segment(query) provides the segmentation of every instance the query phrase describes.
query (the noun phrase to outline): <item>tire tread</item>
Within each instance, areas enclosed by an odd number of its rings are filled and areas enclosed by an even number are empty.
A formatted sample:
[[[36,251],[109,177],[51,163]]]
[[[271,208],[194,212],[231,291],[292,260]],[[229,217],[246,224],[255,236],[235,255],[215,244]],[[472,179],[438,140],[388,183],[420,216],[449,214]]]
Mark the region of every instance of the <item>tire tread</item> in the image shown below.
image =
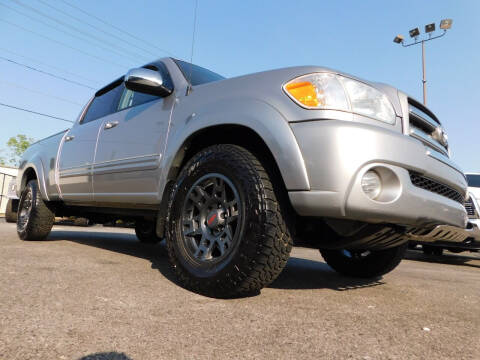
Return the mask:
[[[44,240],[49,234],[53,226],[55,214],[47,207],[47,205],[42,198],[39,190],[37,180],[30,180],[26,187],[32,187],[34,205],[31,211],[29,220],[26,228],[22,231],[17,231],[19,236],[22,240],[35,241]],[[20,201],[19,208],[20,210],[21,203]]]
[[[240,175],[242,183],[252,182],[255,190],[256,206],[254,210],[262,221],[254,224],[256,234],[261,234],[256,237],[256,243],[247,250],[239,255],[240,261],[243,266],[238,266],[236,273],[227,273],[221,281],[210,282],[204,281],[200,282],[189,274],[179,263],[172,243],[173,235],[172,216],[171,212],[179,182],[173,189],[170,198],[167,219],[168,228],[167,237],[167,244],[170,260],[181,283],[186,287],[198,292],[217,297],[239,296],[256,293],[276,279],[286,265],[292,246],[288,213],[283,205],[281,195],[277,196],[274,186],[265,168],[255,156],[244,148],[234,145],[222,144],[208,147],[197,154],[189,161],[180,174],[179,179],[186,176],[202,163],[213,158],[220,160],[233,161],[241,169],[246,169]]]

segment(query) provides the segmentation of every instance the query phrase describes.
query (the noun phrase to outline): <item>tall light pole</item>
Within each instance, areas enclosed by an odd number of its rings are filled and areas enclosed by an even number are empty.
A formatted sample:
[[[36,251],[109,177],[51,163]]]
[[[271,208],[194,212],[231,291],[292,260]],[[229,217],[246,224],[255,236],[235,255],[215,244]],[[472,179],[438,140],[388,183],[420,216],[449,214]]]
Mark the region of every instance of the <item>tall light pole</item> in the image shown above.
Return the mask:
[[[418,27],[411,30],[409,32],[410,37],[414,39],[414,42],[405,45],[404,38],[402,35],[397,35],[393,41],[398,44],[400,44],[404,47],[408,47],[413,45],[420,44],[422,45],[422,72],[423,94],[423,102],[425,106],[427,102],[426,75],[425,54],[425,42],[443,37],[446,34],[447,30],[451,28],[452,24],[452,19],[443,19],[440,23],[440,29],[442,29],[443,33],[436,36],[432,36],[435,29],[435,23],[425,25],[425,33],[428,34],[428,38],[421,39],[419,40],[420,31]]]

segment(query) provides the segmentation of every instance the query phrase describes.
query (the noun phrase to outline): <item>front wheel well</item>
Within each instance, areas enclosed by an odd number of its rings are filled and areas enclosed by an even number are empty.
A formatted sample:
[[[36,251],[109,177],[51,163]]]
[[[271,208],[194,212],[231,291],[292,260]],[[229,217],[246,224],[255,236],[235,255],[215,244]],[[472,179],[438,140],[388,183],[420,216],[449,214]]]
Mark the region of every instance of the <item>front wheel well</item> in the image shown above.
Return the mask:
[[[270,172],[278,179],[282,179],[280,171],[273,155],[268,147],[260,135],[250,128],[240,125],[220,125],[210,127],[200,130],[193,134],[187,139],[173,162],[175,170],[169,175],[169,180],[175,180],[179,172],[183,167],[196,153],[209,146],[221,144],[233,144],[244,148],[249,151],[257,157],[267,169]],[[282,185],[285,182],[281,181]]]
[[[249,151],[257,157],[270,175],[270,178],[275,180],[274,184],[279,196],[287,205],[289,209],[294,210],[291,206],[285,184],[279,168],[272,153],[260,135],[250,128],[240,125],[232,125],[219,125],[210,127],[200,130],[189,136],[177,153],[172,163],[168,176],[168,180],[163,193],[157,225],[157,235],[163,238],[165,223],[164,219],[167,211],[169,194],[174,185],[178,175],[181,170],[192,157],[203,149],[210,146],[222,144],[233,144],[244,148]]]

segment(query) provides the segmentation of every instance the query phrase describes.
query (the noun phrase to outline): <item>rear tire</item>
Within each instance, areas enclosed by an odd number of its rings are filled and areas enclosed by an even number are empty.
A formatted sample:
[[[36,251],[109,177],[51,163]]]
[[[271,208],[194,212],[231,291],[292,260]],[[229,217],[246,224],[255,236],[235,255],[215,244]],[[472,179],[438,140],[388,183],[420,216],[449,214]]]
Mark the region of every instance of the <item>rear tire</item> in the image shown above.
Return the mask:
[[[11,223],[16,223],[17,221],[17,212],[13,210],[13,200],[11,199],[9,199],[7,203],[5,215],[6,222]]]
[[[194,156],[185,166],[181,172],[170,196],[167,219],[167,233],[166,238],[170,261],[181,284],[185,287],[194,291],[211,297],[226,298],[256,294],[264,287],[271,283],[280,274],[287,262],[292,245],[292,240],[287,222],[288,214],[283,205],[281,193],[275,191],[269,176],[260,161],[251,153],[245,149],[235,145],[223,144],[209,147]]]
[[[393,270],[401,262],[408,245],[406,243],[399,246],[381,250],[339,250],[321,249],[320,251],[322,256],[328,265],[338,272],[351,277],[366,278],[374,278],[385,274]]]
[[[160,242],[162,239],[156,235],[156,223],[153,221],[149,221],[143,220],[135,222],[135,231],[136,235],[140,242],[154,244]]]
[[[18,236],[23,240],[44,240],[49,234],[52,228],[54,221],[54,214],[47,206],[41,197],[37,181],[35,180],[30,180],[21,195],[18,208],[17,229]]]

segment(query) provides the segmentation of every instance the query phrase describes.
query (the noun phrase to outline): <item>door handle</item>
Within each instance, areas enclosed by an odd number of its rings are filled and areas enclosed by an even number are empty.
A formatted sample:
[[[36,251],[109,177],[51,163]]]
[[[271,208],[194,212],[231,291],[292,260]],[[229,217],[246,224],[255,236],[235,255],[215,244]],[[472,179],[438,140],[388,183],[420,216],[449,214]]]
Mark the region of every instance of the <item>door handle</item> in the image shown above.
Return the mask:
[[[67,136],[65,138],[65,142],[72,141],[75,137],[72,135]]]
[[[109,122],[105,123],[104,128],[106,130],[111,129],[118,125],[120,123],[117,121],[111,121],[113,122]]]

